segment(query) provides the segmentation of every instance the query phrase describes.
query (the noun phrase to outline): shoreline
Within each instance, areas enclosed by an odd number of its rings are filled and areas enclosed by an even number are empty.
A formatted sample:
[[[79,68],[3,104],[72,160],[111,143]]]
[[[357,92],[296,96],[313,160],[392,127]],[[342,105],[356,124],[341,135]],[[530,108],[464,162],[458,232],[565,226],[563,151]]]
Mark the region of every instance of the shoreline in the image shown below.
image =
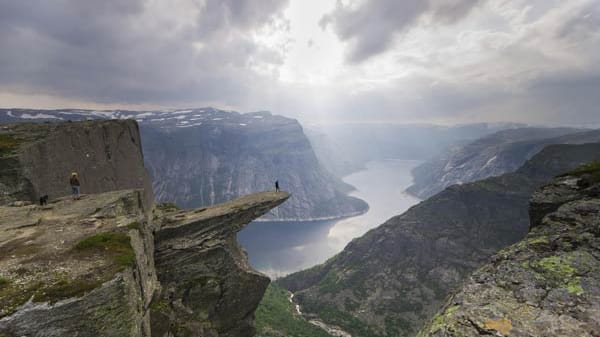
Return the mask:
[[[359,211],[346,214],[337,216],[322,217],[314,218],[303,219],[293,218],[271,219],[265,219],[259,218],[251,222],[259,222],[263,223],[274,222],[314,222],[318,221],[339,220],[354,217],[367,213],[371,209],[369,207],[363,211]]]

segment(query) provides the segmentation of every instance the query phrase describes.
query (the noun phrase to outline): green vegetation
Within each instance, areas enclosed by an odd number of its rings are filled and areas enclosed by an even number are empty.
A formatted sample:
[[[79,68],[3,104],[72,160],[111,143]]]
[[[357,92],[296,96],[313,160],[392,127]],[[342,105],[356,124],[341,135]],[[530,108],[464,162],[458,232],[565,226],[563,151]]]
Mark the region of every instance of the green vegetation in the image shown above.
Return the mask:
[[[565,176],[568,175],[578,176],[589,175],[593,183],[596,183],[600,182],[600,161],[595,161],[590,163],[583,165],[565,174]]]
[[[46,282],[37,281],[26,285],[19,284],[7,283],[0,288],[0,317],[3,315],[8,315],[14,312],[17,308],[26,303],[30,299],[35,302],[47,302],[54,303],[64,299],[81,296],[90,291],[100,286],[104,280],[99,280],[84,278],[71,279],[64,275],[56,275],[54,281]]]
[[[48,302],[53,303],[62,299],[81,296],[90,291],[100,286],[103,282],[100,280],[90,280],[81,278],[75,279],[69,279],[65,277],[62,277],[55,283],[48,285],[39,287],[35,292],[34,301],[39,302]]]
[[[315,312],[322,320],[328,324],[338,326],[354,336],[369,337],[379,337],[383,335],[375,331],[373,328],[349,313],[330,307],[323,307],[316,310],[311,310],[311,312]]]
[[[82,254],[99,253],[106,254],[112,258],[114,263],[119,267],[119,270],[135,265],[135,255],[130,243],[130,237],[123,233],[109,232],[103,232],[84,239],[75,245],[74,250]]]
[[[582,295],[584,291],[580,283],[580,277],[576,275],[578,270],[571,264],[577,256],[552,256],[541,259],[535,262],[531,262],[529,265],[541,274],[555,286],[566,289],[570,293],[577,295]]]
[[[9,286],[7,285],[11,282],[8,279],[0,277],[0,289],[5,288],[3,287]]]
[[[344,289],[344,285],[341,282],[335,270],[330,270],[326,275],[319,283],[319,291],[322,293],[326,293],[335,294]]]
[[[429,327],[423,330],[424,331],[428,331],[433,333],[445,327],[446,326],[446,322],[451,318],[452,314],[460,308],[460,306],[458,305],[454,305],[449,307],[444,311],[437,314],[436,315],[431,322]],[[421,334],[418,335],[421,336]]]
[[[105,282],[113,278],[116,273],[135,264],[135,254],[131,246],[129,237],[125,233],[113,232],[104,232],[83,239],[75,245],[71,253],[77,257],[84,258],[92,257],[97,254],[108,260],[109,264],[96,271],[84,276],[72,277],[62,274],[56,274],[42,280],[35,280],[25,284],[21,283],[16,283],[0,278],[0,316],[10,314],[23,304],[30,300],[37,302],[48,302],[53,303],[68,298],[79,297],[98,287]],[[32,249],[38,246],[32,245]],[[14,249],[10,252],[15,253]]]
[[[170,306],[168,302],[166,300],[162,299],[153,299],[150,305],[151,310],[156,312],[167,313],[170,311]]]
[[[385,325],[386,335],[391,336],[404,336],[412,334],[413,330],[411,322],[410,322],[405,319],[399,318],[395,318],[389,316],[385,318]]]
[[[168,202],[164,202],[166,203],[160,203],[156,205],[156,208],[161,211],[166,212],[171,212],[176,211],[182,209],[174,203]]]
[[[141,228],[141,224],[139,222],[135,221],[136,222],[133,222],[127,225],[127,228],[131,229],[140,230]]]
[[[13,136],[14,135],[6,134],[0,134],[0,157],[12,154],[15,150],[17,150],[21,143],[21,141]]]
[[[298,315],[295,310],[294,304],[289,301],[289,292],[272,284],[268,288],[256,312],[256,318],[257,336],[280,336],[284,335],[290,337],[330,337],[330,335],[320,328],[308,322]]]

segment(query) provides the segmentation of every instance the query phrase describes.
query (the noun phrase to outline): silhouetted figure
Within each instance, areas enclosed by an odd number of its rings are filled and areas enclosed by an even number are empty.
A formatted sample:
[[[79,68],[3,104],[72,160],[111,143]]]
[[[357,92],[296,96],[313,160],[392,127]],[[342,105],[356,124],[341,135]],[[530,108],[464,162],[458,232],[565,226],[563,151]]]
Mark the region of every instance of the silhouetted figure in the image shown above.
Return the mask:
[[[80,182],[78,178],[78,174],[75,172],[71,173],[70,184],[71,185],[73,198],[74,200],[78,200],[80,197]]]
[[[275,188],[277,193],[278,192],[280,191],[278,179],[275,183]]]
[[[49,195],[44,195],[39,198],[40,207],[41,206],[43,206],[47,204],[48,196]]]

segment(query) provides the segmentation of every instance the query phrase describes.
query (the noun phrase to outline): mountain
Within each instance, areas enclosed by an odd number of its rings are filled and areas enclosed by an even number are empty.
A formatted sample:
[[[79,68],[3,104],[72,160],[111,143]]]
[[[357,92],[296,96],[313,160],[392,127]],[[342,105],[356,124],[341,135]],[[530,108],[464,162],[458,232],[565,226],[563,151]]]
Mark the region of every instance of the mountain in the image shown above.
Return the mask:
[[[0,122],[35,121],[41,122],[89,119],[136,119],[140,126],[145,163],[152,177],[154,194],[157,202],[174,202],[182,207],[187,208],[212,205],[254,192],[274,189],[274,181],[279,180],[282,189],[291,193],[292,197],[285,205],[265,215],[262,219],[281,220],[296,220],[325,219],[360,214],[369,208],[364,201],[344,194],[352,188],[335,177],[321,166],[301,126],[296,120],[261,112],[243,114],[210,108],[155,111],[100,111],[65,109],[53,110],[0,109]]]
[[[519,128],[501,131],[474,141],[466,145],[452,147],[445,152],[427,161],[413,170],[414,184],[407,189],[408,192],[421,198],[425,199],[441,191],[448,186],[470,182],[487,178],[516,170],[526,161],[546,146],[552,144],[577,144],[600,141],[600,131],[595,131],[567,128]]]
[[[157,205],[145,202],[144,190],[139,188],[108,191],[88,191],[78,200],[59,196],[64,191],[57,187],[46,206],[31,203],[29,191],[9,194],[16,200],[0,206],[0,336],[96,337],[189,336],[241,337],[254,335],[254,313],[269,283],[269,278],[250,268],[246,254],[236,241],[236,235],[245,225],[286,201],[290,194],[271,191],[252,194],[215,206],[182,211],[172,205]],[[139,140],[137,125],[134,121],[86,121],[69,123],[5,125],[0,133],[1,144],[0,151],[1,161],[11,158],[21,164],[0,172],[0,180],[7,181],[4,176],[30,177],[30,172],[47,171],[46,181],[12,185],[35,189],[41,186],[59,186],[66,183],[63,174],[52,175],[64,167],[78,167],[83,187],[110,189],[123,182],[135,185],[140,183],[134,173],[145,172]],[[106,182],[105,186],[96,185],[96,179]],[[20,158],[38,158],[29,162]],[[118,164],[107,159],[120,159]],[[89,151],[101,148],[101,153]],[[0,191],[7,195],[4,186]]]
[[[421,337],[463,336],[470,337],[489,335],[518,336],[596,336],[600,330],[600,236],[598,231],[600,224],[600,161],[582,167],[559,178],[535,192],[531,200],[531,227],[527,236],[521,241],[499,252],[489,262],[467,278],[458,291],[447,300],[444,306],[435,317],[420,333]]]
[[[340,124],[312,125],[306,126],[306,134],[311,142],[318,158],[327,170],[341,177],[357,171],[363,168],[367,162],[374,160],[393,159],[425,160],[439,154],[450,145],[464,144],[479,138],[501,130],[524,126],[519,124],[491,124],[485,123],[450,126],[443,126],[423,124],[358,123],[342,123]]]
[[[354,336],[413,336],[424,323],[432,317],[450,291],[497,251],[523,238],[529,229],[528,200],[535,189],[554,176],[600,157],[600,143],[579,145],[553,145],[547,147],[528,161],[516,172],[471,183],[452,186],[349,243],[343,251],[323,264],[281,279],[276,283],[293,292],[306,317],[317,317],[328,324],[340,327]]]

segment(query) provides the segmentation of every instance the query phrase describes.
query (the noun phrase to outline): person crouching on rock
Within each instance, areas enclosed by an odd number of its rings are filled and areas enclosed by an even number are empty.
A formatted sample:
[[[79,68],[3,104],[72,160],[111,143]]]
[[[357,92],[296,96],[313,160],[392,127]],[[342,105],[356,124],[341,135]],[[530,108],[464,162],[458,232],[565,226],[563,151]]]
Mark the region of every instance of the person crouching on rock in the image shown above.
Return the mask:
[[[80,181],[79,181],[77,172],[74,172],[71,174],[70,183],[72,190],[73,200],[78,200],[80,197]]]

